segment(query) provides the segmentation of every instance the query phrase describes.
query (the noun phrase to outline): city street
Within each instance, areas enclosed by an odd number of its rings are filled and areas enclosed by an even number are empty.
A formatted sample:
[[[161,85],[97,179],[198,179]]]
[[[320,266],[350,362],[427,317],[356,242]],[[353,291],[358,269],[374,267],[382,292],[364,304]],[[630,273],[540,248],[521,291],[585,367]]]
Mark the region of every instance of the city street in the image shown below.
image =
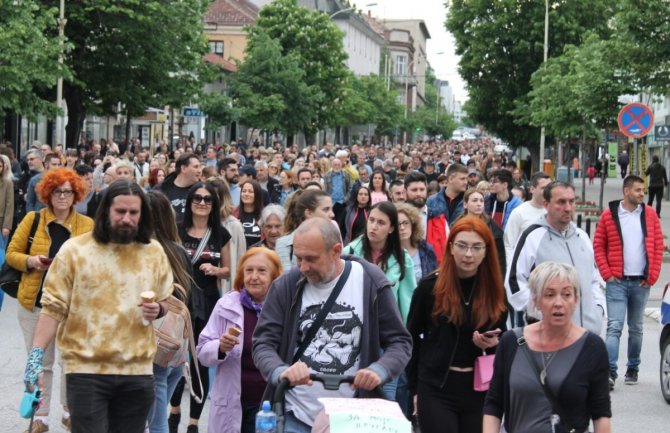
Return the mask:
[[[670,415],[670,406],[666,404],[661,395],[659,385],[659,361],[660,357],[658,345],[659,327],[657,316],[664,284],[670,280],[670,263],[663,265],[660,279],[650,294],[645,322],[641,370],[639,376],[639,384],[635,386],[626,386],[620,378],[612,395],[613,425],[613,433],[627,433],[639,431],[642,425],[649,431],[665,431],[667,427],[667,420]],[[27,422],[18,416],[18,405],[22,395],[22,375],[26,357],[23,339],[16,317],[17,301],[6,297],[0,318],[0,433],[21,432],[26,428]],[[605,191],[605,202],[621,197],[622,179],[608,179]],[[49,432],[60,433],[65,431],[60,424],[61,410],[56,398],[52,403],[51,427]],[[620,377],[625,372],[627,331],[624,330],[621,346],[619,369]],[[665,201],[663,207],[662,225],[665,233],[670,233],[670,202]],[[587,200],[598,202],[599,183],[597,179],[594,185],[587,186]],[[203,414],[200,425],[200,432],[207,432],[208,403]],[[188,414],[188,400],[185,392],[182,407],[183,413]],[[181,431],[185,431],[187,417],[183,415]],[[581,190],[581,178],[575,184],[578,194]],[[59,377],[55,374],[55,389],[59,388]]]

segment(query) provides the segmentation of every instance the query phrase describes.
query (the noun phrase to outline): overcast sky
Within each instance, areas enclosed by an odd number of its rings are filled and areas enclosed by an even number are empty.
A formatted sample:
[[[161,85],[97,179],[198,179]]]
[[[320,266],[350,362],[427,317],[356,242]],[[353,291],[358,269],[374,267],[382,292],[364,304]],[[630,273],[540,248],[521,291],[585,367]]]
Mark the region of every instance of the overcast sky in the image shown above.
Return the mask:
[[[365,10],[370,9],[372,15],[382,19],[420,19],[424,20],[431,36],[427,43],[428,61],[436,72],[437,78],[449,81],[457,101],[463,102],[468,98],[464,83],[458,74],[458,58],[454,52],[454,43],[451,34],[445,29],[446,11],[443,0],[356,0],[356,6]],[[367,8],[363,5],[376,2],[378,5]],[[440,51],[444,53],[439,55]]]

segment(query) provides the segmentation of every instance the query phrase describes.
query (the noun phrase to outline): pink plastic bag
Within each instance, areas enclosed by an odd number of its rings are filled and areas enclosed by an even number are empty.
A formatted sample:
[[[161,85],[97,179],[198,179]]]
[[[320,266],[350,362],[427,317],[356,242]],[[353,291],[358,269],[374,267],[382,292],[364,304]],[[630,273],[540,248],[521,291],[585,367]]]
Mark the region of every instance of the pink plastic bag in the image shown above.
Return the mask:
[[[493,367],[495,355],[484,355],[477,358],[476,357],[474,371],[474,390],[482,392],[484,391],[488,391],[493,372]]]

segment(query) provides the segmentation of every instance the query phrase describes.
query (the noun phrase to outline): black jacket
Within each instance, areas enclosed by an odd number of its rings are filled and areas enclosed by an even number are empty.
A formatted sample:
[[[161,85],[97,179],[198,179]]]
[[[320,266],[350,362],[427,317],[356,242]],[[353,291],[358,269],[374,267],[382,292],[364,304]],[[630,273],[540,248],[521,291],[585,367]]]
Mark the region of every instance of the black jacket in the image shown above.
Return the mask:
[[[449,370],[455,355],[454,349],[457,345],[460,338],[466,338],[471,341],[472,335],[462,335],[461,329],[470,325],[458,326],[443,317],[437,318],[437,323],[432,318],[434,303],[433,289],[437,279],[438,271],[423,278],[414,292],[407,321],[407,327],[412,337],[413,343],[412,356],[406,370],[410,392],[415,395],[419,381],[441,388],[446,384]],[[477,330],[483,332],[498,328],[506,330],[507,313],[503,313],[497,321]],[[472,363],[474,367],[474,359],[482,352],[472,342]],[[487,349],[487,353],[495,353],[495,348]],[[466,307],[466,317],[470,318],[469,309]],[[501,286],[500,290],[504,290]],[[474,325],[472,327],[474,333]]]
[[[667,174],[664,166],[657,162],[654,162],[646,169],[645,174],[649,176],[649,187],[667,187],[668,183]]]

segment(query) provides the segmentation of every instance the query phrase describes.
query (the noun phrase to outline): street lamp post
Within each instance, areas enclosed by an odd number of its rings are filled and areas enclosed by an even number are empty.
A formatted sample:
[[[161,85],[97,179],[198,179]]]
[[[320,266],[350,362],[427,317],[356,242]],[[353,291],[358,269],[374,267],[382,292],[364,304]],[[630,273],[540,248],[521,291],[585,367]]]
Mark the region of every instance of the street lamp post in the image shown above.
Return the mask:
[[[58,61],[61,68],[63,63],[63,49],[64,29],[67,22],[64,16],[64,0],[60,0],[60,6],[58,23],[59,27],[59,43],[61,48]],[[62,144],[65,148],[64,119],[63,115],[59,113],[56,119],[56,143],[52,144]],[[57,81],[57,99],[56,104],[58,109],[62,109],[63,101],[63,86],[62,69]]]
[[[356,6],[354,4],[354,6],[339,10],[335,12],[329,16],[329,19],[333,20],[332,19],[339,14],[355,10]],[[369,3],[362,6],[365,7],[370,7],[377,6],[377,3]]]
[[[409,73],[416,59],[413,59],[408,65],[407,70],[405,76],[405,97],[404,118],[406,122],[408,114],[409,96],[409,89],[408,82],[410,77]],[[405,124],[405,129],[403,133],[403,144],[406,144],[407,133],[406,128],[407,124]]]
[[[544,36],[543,57],[544,67],[546,67],[546,63],[548,58],[548,40],[549,18],[549,0],[545,0],[545,17]],[[545,149],[545,126],[542,124],[541,129],[540,145],[539,160],[539,165],[544,169],[543,165],[544,161]]]

